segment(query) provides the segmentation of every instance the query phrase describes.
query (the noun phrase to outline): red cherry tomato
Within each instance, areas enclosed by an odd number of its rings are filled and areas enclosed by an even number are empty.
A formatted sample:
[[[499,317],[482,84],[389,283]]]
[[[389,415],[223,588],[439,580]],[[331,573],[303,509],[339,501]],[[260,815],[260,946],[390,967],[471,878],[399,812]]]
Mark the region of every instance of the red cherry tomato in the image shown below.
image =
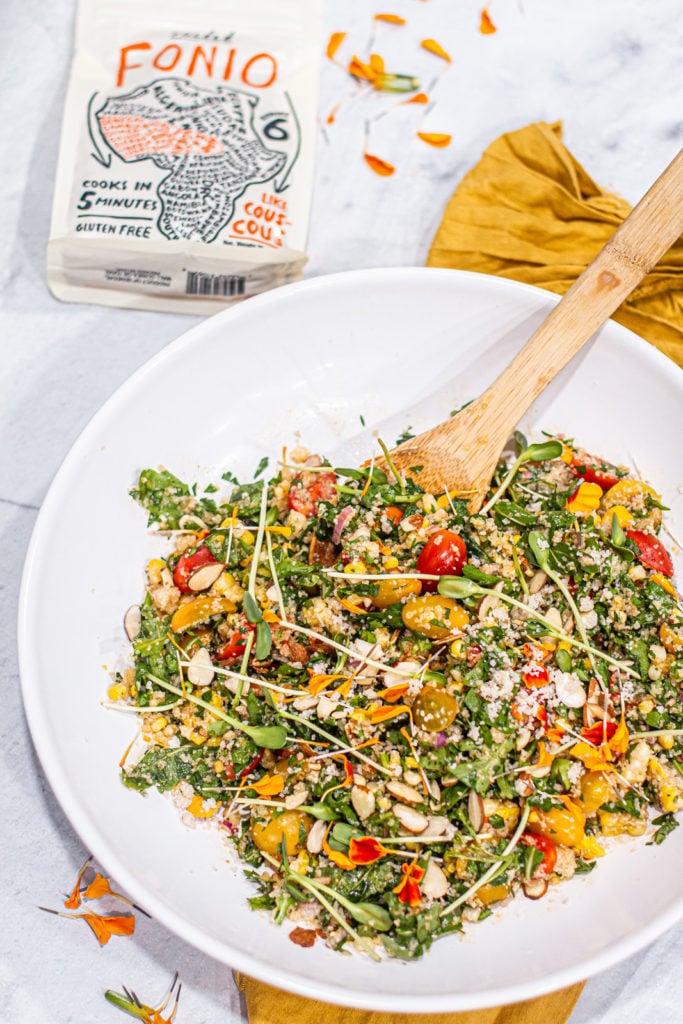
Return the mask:
[[[645,566],[670,577],[673,576],[673,566],[670,556],[660,540],[651,534],[636,530],[626,530],[626,536],[633,541],[637,549],[637,556],[640,562]]]
[[[202,545],[193,552],[184,554],[179,559],[174,570],[173,579],[175,585],[182,593],[192,593],[191,589],[188,585],[188,581],[191,575],[201,567],[210,564],[215,563],[217,560],[206,545]]]
[[[612,465],[600,459],[582,451],[573,454],[570,467],[576,476],[587,482],[598,484],[603,490],[607,490],[618,483],[620,479],[616,474]]]
[[[319,500],[331,502],[337,498],[336,483],[336,477],[333,472],[317,474],[313,482],[307,485],[303,483],[302,475],[297,475],[291,482],[288,497],[289,508],[310,517],[315,514]]]
[[[467,549],[464,541],[459,535],[452,531],[444,529],[438,531],[428,538],[417,559],[417,572],[422,573],[441,576],[445,575],[460,576],[467,557]],[[433,592],[437,590],[438,582],[433,580],[422,580],[422,587],[424,592]]]
[[[557,848],[555,843],[550,839],[534,833],[526,832],[521,837],[521,843],[527,846],[532,846],[539,850],[543,855],[543,859],[535,870],[534,875],[547,875],[551,874],[555,866],[557,858]]]
[[[246,642],[249,632],[254,632],[254,626],[247,623],[233,633],[228,642],[216,652],[215,656],[217,661],[229,662],[233,662],[241,658],[246,649]]]

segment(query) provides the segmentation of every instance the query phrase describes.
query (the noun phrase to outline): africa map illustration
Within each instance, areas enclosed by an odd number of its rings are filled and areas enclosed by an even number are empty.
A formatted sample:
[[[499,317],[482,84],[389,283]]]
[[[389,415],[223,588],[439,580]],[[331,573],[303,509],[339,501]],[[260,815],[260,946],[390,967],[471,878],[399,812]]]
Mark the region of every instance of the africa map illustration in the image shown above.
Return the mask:
[[[158,222],[159,230],[168,238],[210,243],[230,221],[238,199],[250,185],[270,181],[282,170],[287,160],[286,153],[266,148],[254,127],[253,116],[258,100],[245,93],[225,88],[201,89],[182,79],[168,78],[153,81],[125,95],[110,97],[96,114],[101,134],[114,153],[127,163],[148,160],[169,172],[158,186],[157,193],[162,207]]]

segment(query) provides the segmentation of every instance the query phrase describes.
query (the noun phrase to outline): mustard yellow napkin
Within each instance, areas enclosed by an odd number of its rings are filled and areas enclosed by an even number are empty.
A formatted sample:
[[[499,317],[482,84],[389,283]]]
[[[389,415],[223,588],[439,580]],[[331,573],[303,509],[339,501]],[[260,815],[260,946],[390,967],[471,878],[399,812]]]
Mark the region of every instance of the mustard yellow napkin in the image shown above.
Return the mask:
[[[235,974],[236,981],[245,996],[250,1024],[565,1024],[569,1017],[583,989],[584,982],[539,998],[505,1007],[448,1014],[386,1014],[377,1012],[351,1009],[321,1003],[282,991],[244,975]]]
[[[561,125],[540,122],[500,136],[487,148],[478,164],[461,180],[448,204],[426,262],[431,266],[470,270],[511,278],[564,294],[632,208],[626,201],[601,189],[563,145]],[[683,366],[683,238],[665,256],[613,316]]]

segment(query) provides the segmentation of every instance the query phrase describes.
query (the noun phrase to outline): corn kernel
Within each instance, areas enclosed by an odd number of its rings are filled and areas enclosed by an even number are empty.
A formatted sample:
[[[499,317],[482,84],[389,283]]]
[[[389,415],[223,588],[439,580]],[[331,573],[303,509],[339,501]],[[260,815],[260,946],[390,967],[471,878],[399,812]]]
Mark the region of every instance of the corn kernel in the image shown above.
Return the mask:
[[[130,686],[130,694],[131,698],[135,699],[136,698],[138,693],[138,689],[136,685],[135,686],[134,684]]]
[[[673,748],[675,741],[673,736],[669,735],[664,735],[657,738],[660,747],[665,750],[670,750]]]
[[[451,656],[457,659],[462,659],[464,655],[463,654],[463,642],[462,638],[460,638],[455,640],[450,644],[449,649]]]
[[[213,736],[208,739],[207,745],[210,747],[215,747],[219,746],[221,742],[221,737]]]
[[[218,693],[213,693],[210,700],[211,705],[216,708],[222,709],[222,699]]]
[[[255,536],[250,530],[246,530],[241,534],[240,538],[243,543],[250,546],[254,544],[255,540]]]
[[[107,690],[108,698],[112,701],[124,700],[128,695],[128,687],[123,683],[115,683]]]
[[[405,763],[408,768],[415,768],[419,767],[418,762],[414,757],[410,756],[405,758]]]
[[[195,729],[190,732],[189,738],[194,744],[198,746],[204,744],[208,737],[198,730]]]
[[[651,697],[647,697],[642,700],[638,705],[638,709],[641,714],[647,714],[652,711],[655,707],[655,702]]]
[[[392,555],[389,555],[383,559],[383,565],[385,569],[390,570],[397,568],[399,564],[398,558]]]
[[[221,774],[225,769],[225,765],[221,760],[216,760],[213,765],[213,769],[216,774]]]
[[[238,525],[239,520],[235,517],[230,516],[224,519],[220,524],[220,528],[229,528]]]
[[[168,724],[168,720],[163,715],[159,716],[152,722],[151,727],[152,732],[157,733],[161,731]]]

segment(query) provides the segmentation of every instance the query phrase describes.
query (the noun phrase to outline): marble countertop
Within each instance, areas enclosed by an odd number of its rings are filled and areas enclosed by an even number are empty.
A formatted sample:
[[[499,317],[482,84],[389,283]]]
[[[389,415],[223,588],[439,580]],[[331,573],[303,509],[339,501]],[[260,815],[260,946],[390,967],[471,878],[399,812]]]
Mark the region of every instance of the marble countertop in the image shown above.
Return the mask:
[[[2,178],[0,221],[4,227],[0,263],[0,438],[0,541],[4,570],[1,577],[0,662],[5,697],[0,723],[4,780],[1,795],[2,930],[0,936],[0,1018],[10,1024],[58,1024],[124,1020],[103,998],[104,989],[130,985],[150,1002],[160,997],[176,968],[185,986],[177,1021],[210,1024],[243,1021],[243,1009],[228,968],[207,958],[153,921],[141,918],[134,939],[116,939],[100,950],[87,928],[38,913],[36,905],[56,906],[87,854],[50,791],[32,747],[22,711],[15,644],[16,604],[25,550],[42,499],[63,456],[96,409],[136,367],[195,322],[194,317],[59,304],[46,290],[45,257],[60,124],[72,42],[74,0],[5,0],[0,78]],[[451,147],[435,151],[414,139],[413,111],[379,120],[373,128],[373,150],[398,167],[392,179],[375,177],[361,160],[365,120],[380,111],[384,97],[371,96],[342,111],[335,124],[319,130],[307,273],[313,275],[358,267],[422,264],[445,204],[458,180],[495,136],[535,120],[563,120],[567,145],[597,181],[635,201],[673,156],[683,141],[680,2],[669,0],[646,6],[636,0],[494,0],[489,9],[499,31],[486,37],[478,32],[481,0],[393,0],[387,8],[410,19],[411,40],[434,36],[454,55],[453,65],[438,85],[425,130],[453,134]],[[681,1020],[683,924],[635,957],[590,980],[571,1020],[572,1024],[634,1024],[655,1019],[661,1024]],[[326,32],[346,30],[359,52],[367,45],[373,13],[385,9],[366,0],[326,1]],[[322,69],[320,111],[323,116],[350,90],[342,71],[326,62]],[[55,686],[66,668],[55,659]]]

